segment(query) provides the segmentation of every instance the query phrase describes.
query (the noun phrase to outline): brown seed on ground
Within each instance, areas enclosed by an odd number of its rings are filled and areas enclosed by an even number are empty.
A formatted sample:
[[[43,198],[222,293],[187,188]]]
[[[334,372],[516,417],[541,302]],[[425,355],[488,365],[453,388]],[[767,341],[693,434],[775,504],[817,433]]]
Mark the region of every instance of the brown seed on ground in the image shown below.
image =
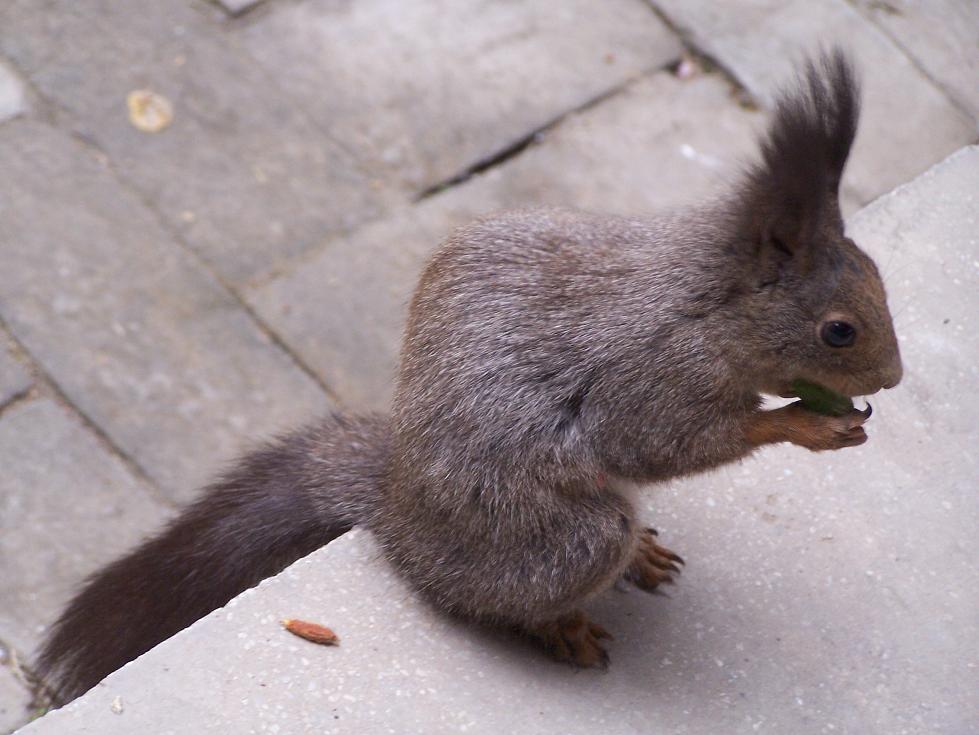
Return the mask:
[[[305,621],[290,619],[281,621],[284,628],[291,633],[306,640],[323,645],[336,645],[340,642],[338,636],[328,627],[318,624]]]

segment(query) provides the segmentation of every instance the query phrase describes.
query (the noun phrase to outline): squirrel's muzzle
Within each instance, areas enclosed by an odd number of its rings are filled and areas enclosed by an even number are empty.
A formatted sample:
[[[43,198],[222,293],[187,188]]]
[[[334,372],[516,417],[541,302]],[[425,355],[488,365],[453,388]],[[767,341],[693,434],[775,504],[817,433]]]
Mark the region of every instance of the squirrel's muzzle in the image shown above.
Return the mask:
[[[884,390],[893,388],[899,384],[903,376],[903,366],[899,355],[896,355],[890,366],[887,369],[882,378],[883,386]]]

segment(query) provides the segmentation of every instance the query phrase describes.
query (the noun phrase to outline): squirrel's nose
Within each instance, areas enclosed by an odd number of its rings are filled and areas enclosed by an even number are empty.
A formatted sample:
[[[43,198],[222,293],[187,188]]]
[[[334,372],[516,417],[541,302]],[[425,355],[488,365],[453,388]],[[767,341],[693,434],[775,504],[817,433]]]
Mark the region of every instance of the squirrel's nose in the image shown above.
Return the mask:
[[[898,385],[903,377],[903,366],[899,355],[897,355],[884,374],[883,379],[883,388],[890,389]]]

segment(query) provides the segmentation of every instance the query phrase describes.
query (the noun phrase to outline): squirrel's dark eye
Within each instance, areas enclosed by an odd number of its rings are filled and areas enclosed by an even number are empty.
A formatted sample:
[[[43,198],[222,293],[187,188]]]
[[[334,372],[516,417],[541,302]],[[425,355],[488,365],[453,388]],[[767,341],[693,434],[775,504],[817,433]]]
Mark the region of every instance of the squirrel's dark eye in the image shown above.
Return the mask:
[[[845,347],[850,346],[854,343],[856,336],[856,331],[854,327],[848,323],[840,321],[831,321],[825,323],[822,327],[821,332],[821,336],[824,342],[830,346],[835,347]]]

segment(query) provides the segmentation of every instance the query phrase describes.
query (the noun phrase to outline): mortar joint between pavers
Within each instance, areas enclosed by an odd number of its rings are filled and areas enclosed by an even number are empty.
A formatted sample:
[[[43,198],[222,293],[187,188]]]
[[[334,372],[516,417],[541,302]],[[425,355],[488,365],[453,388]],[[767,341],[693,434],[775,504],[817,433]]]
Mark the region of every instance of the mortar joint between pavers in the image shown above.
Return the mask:
[[[8,399],[0,403],[0,420],[8,412],[15,409],[18,405],[30,402],[41,396],[34,384],[24,389],[11,395]]]
[[[296,367],[315,383],[326,396],[337,405],[342,406],[344,402],[336,391],[309,365],[301,357],[271,326],[264,321],[261,317],[241,295],[232,287],[231,291],[239,305],[252,320],[260,331],[269,339],[272,344],[283,352],[292,362]]]
[[[418,203],[464,183],[475,176],[504,165],[543,139],[547,134],[561,125],[565,120],[591,110],[621,93],[642,79],[675,66],[678,60],[672,60],[666,64],[644,69],[613,86],[593,96],[582,103],[568,109],[524,134],[505,146],[472,163],[463,170],[425,188],[411,197],[411,203]]]
[[[949,104],[968,119],[973,120],[972,113],[942,81],[934,76],[902,42],[899,37],[888,28],[878,22],[875,14],[856,0],[846,0],[853,10],[866,19],[873,28],[887,38],[890,43],[907,59],[911,66],[939,91]],[[978,129],[979,121],[974,121]]]
[[[226,279],[209,259],[190,245],[179,231],[169,221],[154,203],[120,171],[111,158],[94,139],[78,131],[71,131],[72,137],[91,149],[104,161],[107,170],[119,184],[133,195],[147,210],[161,228],[216,285],[225,291],[236,307],[240,309],[273,346],[278,349],[333,402],[339,405],[343,403],[338,395],[298,354],[290,345],[267,324],[248,303],[234,283]]]
[[[760,109],[761,105],[748,88],[726,64],[702,48],[694,41],[692,32],[682,25],[656,4],[654,0],[643,0],[644,5],[672,32],[676,35],[686,51],[685,55],[698,61],[705,71],[719,73],[725,80],[731,88],[733,95],[741,106],[755,110]]]
[[[0,414],[9,412],[15,403],[19,405],[47,395],[78,420],[94,435],[103,448],[122,462],[129,471],[142,481],[152,499],[171,509],[177,507],[176,503],[161,491],[157,483],[140,463],[113,440],[109,434],[69,398],[67,394],[20,340],[0,313],[0,331],[14,348],[17,356],[26,361],[34,383],[19,400],[13,399],[4,406]]]

